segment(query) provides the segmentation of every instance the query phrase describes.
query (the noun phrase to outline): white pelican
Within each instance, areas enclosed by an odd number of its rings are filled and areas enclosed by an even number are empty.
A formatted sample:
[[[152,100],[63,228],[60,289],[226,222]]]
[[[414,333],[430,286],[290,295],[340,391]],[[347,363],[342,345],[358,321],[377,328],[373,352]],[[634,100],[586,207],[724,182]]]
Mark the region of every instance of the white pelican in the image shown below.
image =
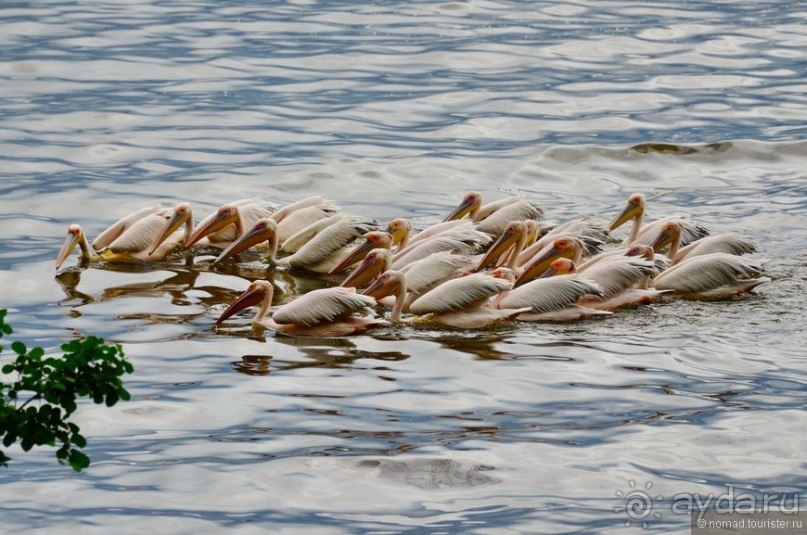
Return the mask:
[[[370,308],[377,304],[372,297],[357,294],[353,288],[338,287],[313,290],[278,308],[270,318],[267,317],[272,302],[273,290],[271,283],[263,280],[256,280],[222,313],[215,323],[217,326],[237,312],[251,306],[259,306],[258,310],[252,322],[288,335],[327,337],[348,335],[389,323],[386,320],[365,315],[371,313]]]
[[[692,242],[686,246],[680,249],[684,229],[680,222],[672,221],[663,225],[655,240],[651,245],[654,251],[658,252],[669,246],[667,256],[670,260],[672,265],[676,265],[686,258],[717,252],[739,255],[754,253],[757,248],[755,243],[735,233],[729,233],[705,237]]]
[[[493,309],[486,306],[491,296],[512,287],[512,282],[496,278],[486,274],[473,274],[467,276],[449,280],[414,300],[409,307],[410,312],[420,317],[411,320],[418,322],[436,323],[462,329],[472,329],[485,328],[513,318],[529,309],[525,308],[514,310]],[[395,303],[391,315],[391,321],[399,322],[406,302],[407,286],[405,275],[398,271],[390,270],[381,274],[365,293],[395,296]]]
[[[544,233],[530,245],[522,250],[516,259],[515,266],[520,267],[533,259],[537,253],[558,239],[572,237],[578,239],[583,246],[583,254],[589,256],[596,255],[601,251],[608,232],[601,227],[585,218],[576,218],[555,227],[549,228],[545,227],[541,229]]]
[[[324,225],[322,220],[311,225],[324,227],[294,253],[282,258],[276,258],[277,248],[277,224],[270,218],[263,218],[224,250],[215,261],[217,262],[246,250],[263,242],[269,242],[269,250],[266,261],[271,264],[285,265],[294,268],[319,273],[326,273],[339,264],[348,253],[349,244],[370,230],[372,224],[341,213],[331,217],[336,218]]]
[[[57,256],[56,269],[60,267],[78,244],[81,251],[81,258],[105,260],[115,262],[159,261],[164,259],[168,254],[180,248],[182,239],[179,235],[166,236],[164,243],[158,248],[152,249],[151,244],[159,234],[167,219],[169,210],[157,207],[139,210],[119,220],[101,233],[94,241],[91,249],[82,228],[76,224],[69,226],[67,236]],[[95,255],[93,249],[100,254]]]
[[[327,274],[333,274],[342,271],[365,258],[368,253],[374,249],[380,248],[389,250],[393,245],[394,239],[390,233],[383,231],[371,231],[364,234],[365,241],[352,249],[349,252],[340,262],[329,270]]]
[[[656,267],[654,263],[641,258],[621,255],[610,257],[605,261],[596,264],[584,271],[576,269],[574,264],[570,259],[560,258],[552,263],[549,270],[541,276],[546,277],[575,273],[598,285],[602,290],[602,295],[591,296],[583,298],[578,304],[600,310],[615,310],[619,308],[644,304],[650,304],[654,302],[667,292],[662,290],[647,288],[647,282],[651,276],[656,275]]]
[[[340,286],[360,288],[364,287],[382,273],[390,269],[392,262],[390,249],[382,248],[377,248],[370,251],[364,258],[343,281]]]
[[[277,210],[270,216],[277,224],[278,239],[281,244],[298,232],[308,227],[315,222],[320,221],[341,212],[341,208],[332,202],[326,200],[320,196],[310,196],[286,205]]]
[[[587,296],[603,296],[603,291],[595,282],[578,277],[575,273],[537,279],[509,291],[502,292],[493,302],[493,307],[509,309],[529,308],[529,311],[518,315],[516,319],[522,321],[565,321],[579,319],[597,315],[608,315],[612,312],[587,307],[578,303]],[[509,268],[498,268],[490,274],[512,282],[516,279],[514,273]]]
[[[446,221],[463,218],[466,214],[476,225],[477,229],[494,237],[499,236],[504,230],[509,222],[516,220],[537,220],[543,218],[543,211],[539,206],[522,196],[513,196],[483,205],[481,194],[472,190],[464,196],[460,204],[447,216]]]
[[[507,255],[504,266],[514,270],[516,262],[518,256],[523,249],[529,238],[529,229],[526,221],[511,221],[493,244],[488,248],[487,252],[483,255],[474,271],[479,271],[492,265],[501,258]]]
[[[446,281],[468,274],[474,261],[471,257],[453,254],[449,252],[439,252],[406,265],[400,271],[406,279],[406,297],[402,310],[407,311],[412,301]],[[391,264],[388,251],[379,249],[371,252],[342,285],[348,285],[359,286],[371,280],[384,271],[390,270]],[[367,291],[367,294],[380,299],[388,294]]]
[[[751,292],[756,286],[771,280],[767,277],[761,277],[761,267],[733,254],[718,252],[690,257],[664,271],[655,278],[654,285],[656,289],[670,291],[677,295],[688,298],[720,299]]]
[[[185,248],[189,248],[204,237],[208,237],[212,246],[223,248],[232,243],[257,221],[262,218],[270,217],[273,213],[271,209],[266,208],[262,201],[256,198],[253,202],[231,203],[223,205],[199,224],[185,244]]]
[[[478,248],[485,245],[491,241],[490,235],[475,229],[472,223],[466,222],[455,227],[446,232],[441,232],[425,239],[420,240],[414,243],[410,242],[409,246],[401,250],[394,255],[392,269],[399,270],[408,264],[436,253],[445,251],[463,255],[469,255]]]
[[[263,206],[263,202],[256,198],[239,200],[222,206],[198,225],[196,232],[192,230],[194,219],[193,211],[190,203],[185,202],[177,204],[174,208],[172,216],[166,220],[162,229],[154,238],[150,250],[156,250],[168,236],[170,236],[183,225],[186,227],[184,247],[188,248],[195,244],[202,244],[220,249],[224,249],[242,233],[245,224],[251,225],[261,217],[268,217],[273,212]]]
[[[629,220],[634,220],[628,237],[624,240],[623,245],[642,244],[649,246],[664,224],[671,221],[677,221],[681,223],[683,232],[682,236],[684,245],[708,235],[709,231],[704,227],[696,225],[680,217],[669,217],[643,225],[643,219],[646,203],[644,195],[636,192],[629,197],[627,205],[620,214],[613,219],[609,226],[611,232]]]
[[[572,260],[575,264],[579,264],[584,254],[585,253],[592,254],[588,251],[593,251],[596,246],[593,241],[588,243],[585,238],[570,236],[564,236],[554,240],[552,243],[547,245],[536,254],[532,259],[521,266],[521,271],[516,280],[515,286],[519,286],[539,276],[547,270],[552,262],[559,258],[567,258]]]

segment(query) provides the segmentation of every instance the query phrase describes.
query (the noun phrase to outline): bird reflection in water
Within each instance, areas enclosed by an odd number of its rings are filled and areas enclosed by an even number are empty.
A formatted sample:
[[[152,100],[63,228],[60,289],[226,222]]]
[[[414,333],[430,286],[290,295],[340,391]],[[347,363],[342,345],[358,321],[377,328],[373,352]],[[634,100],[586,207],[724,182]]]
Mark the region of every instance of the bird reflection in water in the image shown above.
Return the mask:
[[[235,371],[249,375],[268,375],[272,372],[288,371],[303,368],[351,369],[368,368],[383,372],[390,370],[385,366],[378,366],[373,363],[367,366],[357,366],[356,361],[363,359],[374,361],[400,361],[408,359],[410,355],[396,351],[390,351],[378,352],[359,349],[351,340],[341,337],[313,338],[301,338],[281,336],[273,338],[273,342],[290,346],[305,358],[301,360],[293,360],[267,355],[243,355],[240,361],[232,362]]]

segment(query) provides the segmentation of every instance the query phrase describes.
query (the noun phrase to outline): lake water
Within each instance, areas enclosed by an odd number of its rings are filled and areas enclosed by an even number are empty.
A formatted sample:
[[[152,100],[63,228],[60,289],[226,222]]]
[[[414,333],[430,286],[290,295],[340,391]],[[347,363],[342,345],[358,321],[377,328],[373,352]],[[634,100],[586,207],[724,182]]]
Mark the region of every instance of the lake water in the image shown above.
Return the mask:
[[[85,404],[77,414],[93,465],[80,475],[58,464],[47,447],[27,453],[11,448],[12,465],[0,471],[0,518],[7,533],[527,533],[627,533],[689,533],[689,517],[673,511],[677,495],[807,493],[807,359],[804,314],[807,202],[807,93],[804,7],[792,2],[323,2],[120,1],[11,3],[0,6],[0,218],[0,289],[16,338],[56,353],[62,341],[92,333],[122,343],[136,370],[125,382],[134,398],[111,409]],[[757,241],[771,281],[754,295],[725,302],[671,302],[621,312],[604,320],[561,324],[526,324],[475,332],[401,325],[343,339],[296,339],[252,331],[245,313],[213,331],[213,321],[252,278],[270,276],[289,295],[334,282],[249,265],[211,269],[205,259],[156,265],[77,269],[75,255],[56,278],[53,264],[69,223],[81,223],[91,238],[119,217],[143,206],[189,201],[204,213],[227,201],[256,195],[279,204],[320,193],[352,212],[381,220],[409,216],[417,227],[438,221],[472,188],[491,200],[520,192],[539,202],[552,222],[586,214],[610,220],[633,191],[646,193],[650,218],[681,212],[716,232],[737,231]],[[654,501],[644,516],[627,514],[628,495],[641,492]]]

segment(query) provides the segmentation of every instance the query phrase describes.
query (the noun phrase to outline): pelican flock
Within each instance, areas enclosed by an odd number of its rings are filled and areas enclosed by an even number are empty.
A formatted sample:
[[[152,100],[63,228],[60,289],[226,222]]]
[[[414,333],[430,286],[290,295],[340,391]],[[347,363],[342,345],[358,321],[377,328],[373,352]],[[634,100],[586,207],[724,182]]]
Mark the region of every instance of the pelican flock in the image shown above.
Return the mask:
[[[329,286],[310,291],[274,307],[275,292],[271,280],[256,280],[215,319],[215,327],[247,308],[257,307],[252,323],[291,336],[342,336],[398,323],[439,325],[463,329],[482,329],[505,323],[575,320],[613,316],[616,310],[679,299],[726,299],[745,294],[769,280],[760,263],[746,258],[758,250],[755,242],[736,233],[709,235],[707,228],[678,215],[644,224],[646,196],[635,192],[607,225],[585,217],[550,226],[543,221],[544,211],[537,202],[520,195],[486,203],[479,192],[468,192],[443,221],[419,230],[409,219],[397,218],[385,224],[343,211],[336,203],[315,195],[278,207],[258,199],[242,199],[221,206],[195,225],[191,203],[179,203],[172,208],[146,207],[124,217],[99,234],[91,245],[80,224],[71,225],[55,262],[58,271],[77,246],[83,262],[109,263],[118,262],[160,263],[215,253],[215,259],[198,264],[216,270],[223,264],[242,261],[266,263],[270,277],[274,269],[300,271],[333,283]],[[632,225],[624,241],[611,235],[629,220]]]

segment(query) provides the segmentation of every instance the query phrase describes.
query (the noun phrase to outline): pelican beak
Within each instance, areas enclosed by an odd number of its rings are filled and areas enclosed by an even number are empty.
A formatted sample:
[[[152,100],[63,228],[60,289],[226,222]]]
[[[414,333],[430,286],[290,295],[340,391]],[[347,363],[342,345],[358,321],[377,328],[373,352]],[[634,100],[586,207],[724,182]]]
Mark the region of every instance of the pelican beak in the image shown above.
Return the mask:
[[[376,299],[380,299],[391,294],[391,289],[389,285],[384,283],[377,278],[369,287],[362,292],[363,295],[367,295],[372,297]]]
[[[507,252],[517,241],[519,237],[519,234],[508,227],[490,247],[487,252],[481,260],[479,264],[473,271],[477,272],[489,266]]]
[[[464,198],[462,202],[443,220],[448,221],[460,219],[477,207],[477,203],[473,200],[468,198]]]
[[[379,262],[377,258],[365,257],[363,261],[358,265],[339,286],[348,287],[361,288],[377,277],[383,271],[383,262]]]
[[[536,278],[540,279],[543,278],[548,278],[554,276],[557,272],[557,270],[551,267],[550,267],[540,275]]]
[[[652,250],[657,253],[663,249],[672,242],[673,236],[671,232],[665,231],[661,231],[654,241],[651,245]]]
[[[190,216],[187,212],[180,212],[174,211],[173,215],[166,224],[152,246],[148,253],[150,255],[170,236],[186,222]]]
[[[641,210],[641,205],[637,203],[631,203],[629,202],[622,212],[609,224],[609,231],[612,231],[624,224],[626,222],[637,217]]]
[[[230,224],[236,223],[238,216],[236,210],[224,211],[220,208],[218,213],[206,223],[195,230],[191,236],[186,241],[184,245],[185,249],[189,248],[204,237],[208,235],[223,229]]]
[[[225,310],[216,321],[214,325],[218,325],[238,312],[244,309],[252,306],[256,306],[261,303],[263,296],[261,292],[249,289],[243,293],[232,303]]]
[[[516,287],[541,275],[549,269],[552,262],[564,255],[565,251],[555,246],[554,246],[542,255],[531,262],[517,279],[514,285]]]
[[[276,234],[274,230],[264,225],[256,225],[232,243],[220,253],[220,254],[213,262],[214,265],[229,257],[234,256],[251,248],[265,241],[270,241],[276,238]]]
[[[58,270],[66,259],[67,259],[75,247],[79,244],[80,238],[80,233],[78,232],[68,231],[68,234],[62,246],[59,251],[56,261],[56,269]]]
[[[375,243],[369,240],[365,240],[365,242],[355,248],[337,265],[329,270],[327,274],[331,275],[341,271],[364,258],[369,252],[377,246]]]

